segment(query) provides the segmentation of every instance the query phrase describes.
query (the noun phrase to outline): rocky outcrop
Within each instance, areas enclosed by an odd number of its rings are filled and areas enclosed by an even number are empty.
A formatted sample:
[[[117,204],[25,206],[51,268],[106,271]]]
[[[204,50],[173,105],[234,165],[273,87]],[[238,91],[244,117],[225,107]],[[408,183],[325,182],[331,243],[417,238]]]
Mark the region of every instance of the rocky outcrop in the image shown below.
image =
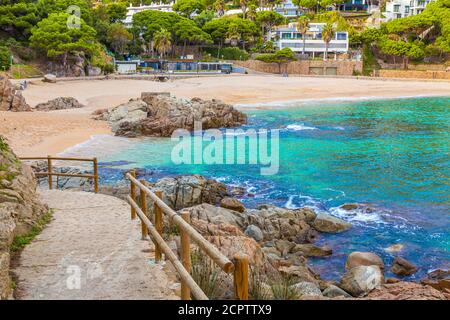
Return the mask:
[[[143,93],[141,99],[131,100],[127,103],[118,106],[109,111],[104,117],[108,120],[114,133],[119,136],[131,137],[144,136],[149,136],[168,137],[177,129],[185,129],[189,131],[194,131],[194,122],[201,122],[202,129],[234,127],[246,123],[246,115],[238,111],[231,106],[218,100],[203,100],[198,98],[194,98],[190,100],[180,99],[163,94],[157,94]]]
[[[351,226],[351,224],[344,221],[328,214],[323,213],[319,213],[313,223],[314,228],[319,231],[321,232],[330,233],[337,233],[342,232],[348,230]]]
[[[448,298],[450,298],[450,271],[448,270],[438,269],[432,271],[428,273],[426,278],[421,280],[421,284],[428,285],[444,293],[447,297]]]
[[[318,285],[315,283],[303,281],[293,285],[292,287],[300,298],[305,297],[314,298],[321,297],[323,296],[321,291]]]
[[[9,297],[11,293],[11,284],[9,276],[10,250],[10,246],[15,236],[23,234],[29,231],[36,222],[44,213],[48,212],[48,208],[41,203],[36,193],[36,183],[34,175],[31,168],[19,162],[14,154],[7,145],[4,139],[0,135],[0,299],[4,299]]]
[[[400,257],[396,257],[393,262],[391,269],[392,272],[400,276],[407,276],[413,274],[417,271],[417,267],[410,262],[405,259]]]
[[[356,297],[367,294],[374,289],[378,287],[384,282],[384,278],[382,272],[378,266],[372,265],[374,266],[358,266],[351,269],[346,272],[342,278],[339,286],[344,290],[349,293],[353,296]]]
[[[45,111],[62,110],[66,109],[81,108],[85,106],[77,101],[75,98],[69,97],[59,97],[48,101],[44,103],[41,103],[35,106],[35,110],[38,111]]]
[[[240,212],[244,212],[245,210],[245,208],[243,204],[238,200],[234,198],[228,197],[221,199],[220,205],[221,207],[236,211]]]
[[[188,175],[184,176],[168,177],[159,180],[153,184],[147,184],[154,190],[158,190],[163,192],[163,200],[171,207],[176,210],[193,206],[204,203],[211,204],[218,204],[225,197],[229,195],[226,185],[217,181],[204,178],[203,176],[197,175]]]
[[[330,286],[326,287],[324,291],[322,292],[325,297],[333,298],[340,297],[351,298],[352,296],[345,291],[338,287],[334,285],[328,285]]]
[[[430,286],[411,282],[405,282],[401,281],[396,283],[390,284],[384,284],[378,288],[369,293],[367,296],[368,299],[381,300],[444,300],[448,299],[443,293]]]
[[[27,111],[31,111],[31,107],[27,103],[22,95],[22,91],[17,88],[4,76],[0,75],[0,111],[9,111],[18,112]]]
[[[348,257],[345,265],[346,269],[350,269],[359,266],[365,266],[376,265],[382,270],[385,268],[384,264],[381,258],[377,255],[373,253],[369,252],[352,252]]]

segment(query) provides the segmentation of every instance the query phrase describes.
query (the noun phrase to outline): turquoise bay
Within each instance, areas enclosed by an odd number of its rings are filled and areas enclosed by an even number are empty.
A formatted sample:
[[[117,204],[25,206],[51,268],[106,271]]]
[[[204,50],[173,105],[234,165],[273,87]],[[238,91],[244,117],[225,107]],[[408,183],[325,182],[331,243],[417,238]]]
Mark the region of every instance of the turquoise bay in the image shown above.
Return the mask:
[[[271,176],[261,176],[259,165],[174,165],[171,160],[171,148],[176,143],[167,138],[150,138],[129,141],[117,147],[116,152],[101,156],[102,165],[101,172],[104,184],[122,179],[121,170],[132,167],[146,168],[146,179],[153,180],[165,175],[190,174],[198,173],[231,184],[243,186],[255,196],[241,199],[249,208],[265,203],[294,208],[307,205],[350,221],[355,227],[343,234],[321,236],[317,243],[330,245],[334,252],[331,258],[310,260],[312,267],[326,278],[338,278],[343,271],[346,255],[353,251],[371,251],[381,255],[388,266],[396,254],[403,256],[419,266],[421,270],[411,278],[420,278],[428,271],[435,268],[449,268],[450,261],[450,97],[445,97],[327,102],[291,103],[289,107],[280,105],[275,108],[244,111],[249,115],[249,124],[243,128],[280,129],[280,166],[278,174]],[[337,207],[345,203],[364,203],[373,209],[369,212],[341,210]],[[395,254],[384,249],[398,243],[405,245],[403,251]]]

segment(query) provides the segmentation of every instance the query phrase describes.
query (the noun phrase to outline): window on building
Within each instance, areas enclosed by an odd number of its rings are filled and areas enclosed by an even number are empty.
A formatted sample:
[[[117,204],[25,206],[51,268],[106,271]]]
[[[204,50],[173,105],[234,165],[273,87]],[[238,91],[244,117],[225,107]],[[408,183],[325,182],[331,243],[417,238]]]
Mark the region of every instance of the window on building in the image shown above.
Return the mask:
[[[405,13],[409,13],[410,11],[410,6],[405,6]]]
[[[282,39],[291,39],[292,37],[291,38],[291,33],[289,32],[283,32],[282,35]]]
[[[394,5],[393,10],[395,13],[401,12],[400,11],[400,5]]]
[[[336,38],[338,40],[345,40],[347,39],[347,35],[346,33],[338,32]]]

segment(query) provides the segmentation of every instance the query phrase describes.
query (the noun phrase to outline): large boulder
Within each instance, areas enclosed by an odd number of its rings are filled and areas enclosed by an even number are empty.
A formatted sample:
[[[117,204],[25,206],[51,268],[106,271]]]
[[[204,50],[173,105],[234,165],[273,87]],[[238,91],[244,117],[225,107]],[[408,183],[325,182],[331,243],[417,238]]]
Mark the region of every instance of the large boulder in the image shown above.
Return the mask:
[[[194,122],[201,122],[202,129],[235,127],[246,123],[247,119],[245,114],[236,110],[233,106],[224,103],[218,100],[204,100],[196,98],[190,100],[180,99],[162,94],[155,94],[145,93],[142,99],[138,99],[126,104],[121,105],[111,110],[108,120],[114,133],[119,136],[133,137],[140,136],[150,136],[169,137],[176,129],[185,129],[189,131],[194,131]],[[137,117],[132,111],[136,104],[140,104],[140,110],[146,112],[145,118],[142,112],[139,112]],[[118,112],[122,117],[117,117]]]
[[[311,228],[309,224],[316,216],[315,212],[309,208],[303,208],[292,210],[281,208],[271,205],[262,205],[257,209],[248,209],[244,211],[245,225],[255,225],[262,231],[265,241],[268,241],[276,239],[282,239],[298,243],[308,243],[313,241],[317,235],[315,230]]]
[[[62,110],[66,109],[81,108],[85,106],[77,101],[75,98],[69,97],[59,97],[48,101],[44,103],[37,104],[35,107],[36,112],[37,111],[45,111]]]
[[[26,233],[32,228],[42,215],[48,212],[48,208],[40,202],[38,195],[36,193],[36,181],[31,168],[19,162],[14,154],[7,145],[4,138],[0,136],[0,299],[4,299],[9,297],[11,293],[11,284],[9,276],[9,264],[10,256],[9,249],[14,237]]]
[[[22,91],[17,88],[4,76],[0,75],[0,111],[11,111],[16,112],[31,111],[31,107],[27,103],[22,95]]]
[[[240,212],[244,212],[245,210],[245,208],[243,204],[238,200],[234,198],[228,197],[226,197],[221,200],[220,205],[221,207],[236,211]]]
[[[297,293],[299,297],[305,297],[314,298],[321,297],[323,296],[321,291],[317,283],[303,281],[292,285],[292,287]]]
[[[332,249],[326,246],[320,247],[313,244],[296,244],[291,250],[292,253],[297,253],[303,256],[308,257],[324,257],[328,256],[332,254]]]
[[[46,111],[61,110],[68,109],[83,108],[84,106],[83,104],[79,103],[77,99],[70,97],[60,97],[41,103],[37,104],[36,107],[34,107],[36,111]]]
[[[437,269],[428,273],[426,278],[422,279],[421,282],[423,284],[428,285],[444,293],[450,298],[450,271],[448,270],[441,269]]]
[[[448,297],[443,293],[430,286],[416,283],[412,282],[405,282],[401,281],[396,283],[390,284],[384,284],[378,288],[369,293],[367,296],[368,299],[379,300],[448,300]]]
[[[407,276],[413,274],[417,271],[417,267],[413,264],[405,259],[400,257],[396,257],[393,262],[391,269],[392,272],[400,276]]]
[[[160,179],[155,184],[148,184],[152,189],[162,191],[163,195],[163,201],[171,207],[176,210],[193,206],[204,203],[213,204],[218,204],[221,200],[229,195],[227,189],[226,185],[215,180],[211,180],[199,175],[184,175],[186,176],[167,177]]]
[[[252,238],[256,241],[259,242],[263,240],[263,234],[260,228],[254,225],[249,225],[245,230],[245,235]]]
[[[348,230],[351,226],[351,224],[343,220],[322,212],[318,214],[317,215],[313,223],[314,228],[319,231],[321,232],[330,233],[337,233],[342,232]]]
[[[357,297],[368,293],[374,289],[378,287],[384,282],[384,278],[382,272],[378,266],[372,265],[374,266],[358,266],[351,269],[346,272],[343,276],[339,285],[341,288],[355,297]]]
[[[219,207],[217,207],[207,203],[202,203],[202,204],[187,208],[181,210],[190,214],[191,219],[203,220],[210,224],[216,224],[226,223],[238,227],[242,227],[242,216],[238,212]]]
[[[385,266],[381,258],[377,255],[373,253],[369,252],[352,252],[348,257],[345,265],[346,269],[350,269],[359,266],[365,266],[376,265],[381,269],[383,270]]]
[[[338,287],[334,285],[329,285],[323,292],[323,296],[331,298],[341,297],[350,298],[353,297],[345,291]]]
[[[56,75],[52,74],[45,74],[42,80],[44,82],[52,83],[56,83],[57,79],[56,81]]]

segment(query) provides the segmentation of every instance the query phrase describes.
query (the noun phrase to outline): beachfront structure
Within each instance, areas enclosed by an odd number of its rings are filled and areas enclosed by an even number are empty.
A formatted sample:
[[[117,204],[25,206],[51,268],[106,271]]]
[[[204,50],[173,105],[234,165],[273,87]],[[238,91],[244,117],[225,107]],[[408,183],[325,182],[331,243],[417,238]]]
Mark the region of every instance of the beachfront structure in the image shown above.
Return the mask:
[[[369,7],[368,0],[349,0],[339,5],[339,10],[342,11],[367,11]]]
[[[303,42],[302,35],[296,29],[295,22],[286,27],[282,27],[277,29],[272,33],[272,37],[278,49],[289,48],[295,52],[301,53],[303,50]],[[314,55],[317,54],[323,54],[326,48],[326,44],[322,39],[322,31],[326,23],[310,23],[305,39],[305,53]],[[330,42],[328,48],[328,52],[333,53],[348,53],[349,45],[348,33],[343,31],[335,32],[334,38]]]
[[[147,10],[155,10],[167,12],[172,12],[172,6],[176,2],[172,1],[168,3],[156,2],[152,2],[151,4],[147,5],[142,5],[134,7],[130,2],[130,7],[127,7],[127,11],[126,18],[122,21],[123,23],[126,27],[130,27],[132,26],[133,16],[134,14]]]
[[[286,0],[281,3],[275,6],[274,9],[276,12],[282,15],[287,18],[293,18],[299,16],[301,12],[300,11],[299,7],[292,2],[292,0]]]
[[[417,15],[424,11],[426,7],[429,3],[434,0],[393,0],[386,3],[386,11],[383,13],[386,21],[388,21],[409,16]]]
[[[115,65],[117,73],[122,74],[133,74],[137,72],[137,68],[140,62],[139,60],[133,60],[129,61],[115,61]]]

